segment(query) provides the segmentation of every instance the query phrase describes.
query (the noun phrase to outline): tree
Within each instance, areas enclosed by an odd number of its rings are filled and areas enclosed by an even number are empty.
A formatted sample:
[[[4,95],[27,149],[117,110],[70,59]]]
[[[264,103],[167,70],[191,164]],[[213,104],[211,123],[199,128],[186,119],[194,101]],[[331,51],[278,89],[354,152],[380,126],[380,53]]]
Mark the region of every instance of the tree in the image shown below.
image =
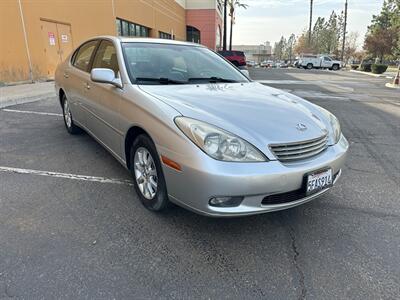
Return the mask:
[[[343,61],[345,65],[346,65],[349,60],[353,58],[358,59],[357,54],[358,43],[359,33],[357,32],[350,32],[347,37],[345,43],[344,51],[343,56]]]
[[[293,53],[293,49],[296,42],[296,39],[295,34],[291,34],[288,40],[287,39],[286,47],[286,51],[285,55],[289,61],[289,63],[292,63]]]
[[[229,11],[230,21],[230,37],[229,50],[232,50],[232,41],[233,31],[233,27],[235,20],[235,12],[236,8],[242,8],[247,9],[248,5],[247,4],[243,4],[239,1],[241,0],[229,0],[229,5],[230,13]]]
[[[379,15],[374,15],[367,33],[364,44],[364,48],[368,53],[373,55],[379,59],[381,63],[385,57],[392,58],[400,56],[400,0],[385,0]]]
[[[368,34],[366,38],[364,43],[364,47],[369,53],[373,55],[379,59],[380,63],[382,63],[385,55],[390,55],[395,47],[397,43],[396,35],[398,35],[394,28],[387,28],[387,29],[379,27],[375,29],[373,33]]]
[[[279,42],[275,43],[274,48],[274,55],[275,59],[281,60],[285,58],[285,51],[287,47],[287,43],[285,38],[286,37],[282,36]]]

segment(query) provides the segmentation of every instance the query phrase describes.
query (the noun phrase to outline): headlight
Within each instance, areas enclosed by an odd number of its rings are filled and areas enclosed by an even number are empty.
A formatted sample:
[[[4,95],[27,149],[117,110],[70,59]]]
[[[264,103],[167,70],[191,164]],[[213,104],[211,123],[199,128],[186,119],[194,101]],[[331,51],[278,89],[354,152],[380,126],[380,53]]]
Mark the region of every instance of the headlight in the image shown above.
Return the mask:
[[[327,110],[323,108],[319,107],[319,108],[329,121],[330,128],[329,129],[329,145],[333,145],[337,143],[338,143],[339,140],[341,135],[341,127],[339,122],[337,118],[331,113]]]
[[[267,160],[265,156],[257,149],[246,141],[232,134],[214,126],[194,119],[183,117],[177,117],[175,120],[176,125],[180,128],[186,136],[202,150],[207,154],[216,160],[238,162],[258,162]]]

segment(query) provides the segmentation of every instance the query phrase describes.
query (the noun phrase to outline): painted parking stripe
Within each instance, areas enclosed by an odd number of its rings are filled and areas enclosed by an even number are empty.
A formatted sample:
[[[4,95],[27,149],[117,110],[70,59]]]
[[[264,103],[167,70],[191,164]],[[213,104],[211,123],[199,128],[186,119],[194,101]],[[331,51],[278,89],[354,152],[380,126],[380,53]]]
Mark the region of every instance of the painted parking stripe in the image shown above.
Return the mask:
[[[106,183],[126,185],[132,186],[133,182],[128,180],[120,179],[115,179],[102,177],[82,175],[66,173],[47,171],[27,169],[9,167],[5,166],[0,166],[0,172],[12,173],[17,174],[23,174],[43,176],[62,178],[74,180],[88,181],[95,182]]]
[[[2,109],[2,111],[18,113],[31,114],[43,115],[54,116],[62,116],[62,114],[54,113],[43,112],[31,111],[20,110],[10,109]]]

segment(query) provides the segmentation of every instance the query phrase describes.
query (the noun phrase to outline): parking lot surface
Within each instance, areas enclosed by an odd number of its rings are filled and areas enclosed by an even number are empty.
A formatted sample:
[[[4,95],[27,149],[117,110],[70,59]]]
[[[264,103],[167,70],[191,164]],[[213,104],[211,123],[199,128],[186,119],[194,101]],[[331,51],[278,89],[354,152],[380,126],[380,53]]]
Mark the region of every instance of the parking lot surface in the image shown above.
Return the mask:
[[[385,80],[346,72],[338,72],[279,69],[275,70],[253,69],[252,78],[265,84],[292,92],[331,111],[338,117],[351,148],[343,175],[336,186],[321,198],[290,210],[245,218],[216,219],[199,216],[176,206],[162,214],[149,213],[140,203],[135,194],[130,175],[114,158],[88,135],[70,136],[65,130],[59,105],[55,97],[32,103],[8,107],[0,112],[0,298],[84,298],[107,299],[137,298],[216,299],[396,299],[400,293],[400,93],[384,87]]]

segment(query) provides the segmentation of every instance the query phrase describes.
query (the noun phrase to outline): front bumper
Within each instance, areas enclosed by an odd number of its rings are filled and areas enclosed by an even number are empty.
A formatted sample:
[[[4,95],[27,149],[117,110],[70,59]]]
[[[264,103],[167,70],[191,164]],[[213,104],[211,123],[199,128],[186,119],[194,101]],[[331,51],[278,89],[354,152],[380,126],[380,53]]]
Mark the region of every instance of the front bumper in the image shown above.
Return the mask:
[[[203,154],[200,159],[191,159],[177,162],[182,165],[182,173],[163,165],[163,168],[169,196],[171,201],[181,206],[200,214],[217,217],[244,216],[286,209],[305,203],[325,193],[330,189],[323,190],[310,196],[283,203],[263,206],[262,201],[266,196],[285,193],[298,190],[302,188],[305,174],[317,170],[329,167],[335,176],[334,184],[340,176],[345,160],[349,145],[343,134],[336,145],[328,147],[325,151],[316,156],[306,160],[284,164],[278,161],[272,161],[261,163],[237,163],[216,161]],[[221,196],[243,196],[244,198],[240,205],[235,207],[214,207],[209,205],[210,198]]]

